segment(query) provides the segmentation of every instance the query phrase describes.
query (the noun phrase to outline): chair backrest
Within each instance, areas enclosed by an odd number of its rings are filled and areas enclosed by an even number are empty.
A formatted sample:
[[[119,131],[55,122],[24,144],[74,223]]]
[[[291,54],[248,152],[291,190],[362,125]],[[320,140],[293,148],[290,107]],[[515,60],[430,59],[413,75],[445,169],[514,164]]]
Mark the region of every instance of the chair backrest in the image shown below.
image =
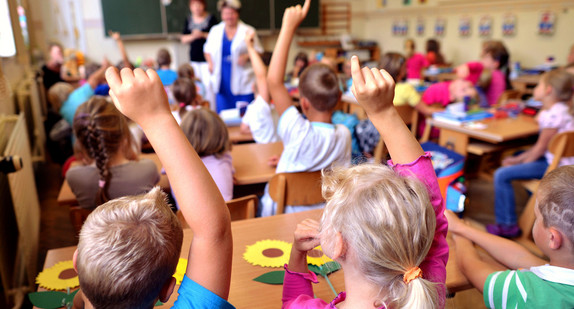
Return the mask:
[[[574,132],[564,132],[556,135],[552,138],[549,144],[548,149],[554,156],[553,160],[545,172],[545,175],[558,167],[561,159],[565,157],[574,157]],[[532,239],[532,229],[535,219],[534,210],[535,204],[536,206],[537,193],[533,191],[533,194],[530,198],[518,221],[518,223],[523,233],[521,238],[528,239]],[[537,184],[534,185],[537,189]]]
[[[269,182],[269,192],[270,196],[277,204],[277,214],[282,214],[286,205],[295,205],[300,206],[317,204],[325,201],[321,192],[321,171],[317,171],[313,172],[281,173],[275,175]]]
[[[232,221],[242,220],[246,219],[255,218],[255,211],[257,207],[258,201],[258,197],[252,194],[247,196],[234,199],[226,202],[229,209]]]
[[[519,90],[509,89],[510,90],[505,90],[500,96],[497,101],[496,104],[498,106],[502,105],[505,102],[509,100],[519,100],[522,98],[523,92]]]
[[[258,201],[258,197],[254,194],[246,196],[227,201],[226,203],[230,211],[231,221],[235,221],[247,219],[255,218],[255,210],[257,209]],[[176,215],[181,224],[182,228],[190,228],[186,221],[181,211],[179,209],[176,214]]]
[[[366,113],[362,107],[362,106],[357,103],[353,103],[345,101],[340,100],[336,106],[334,110],[340,110],[348,114],[355,114],[359,120],[363,120],[368,118],[367,117]]]
[[[69,211],[70,209],[70,219],[76,234],[80,234],[79,233],[84,222],[92,211],[94,210],[92,209],[88,209],[82,208],[79,206],[70,206]]]

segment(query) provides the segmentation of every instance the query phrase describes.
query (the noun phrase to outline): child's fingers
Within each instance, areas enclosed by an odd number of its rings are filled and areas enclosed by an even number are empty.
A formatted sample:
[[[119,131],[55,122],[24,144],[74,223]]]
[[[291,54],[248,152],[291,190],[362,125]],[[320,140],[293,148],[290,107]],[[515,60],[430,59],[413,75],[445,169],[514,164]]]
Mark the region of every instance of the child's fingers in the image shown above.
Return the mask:
[[[148,75],[142,69],[138,68],[137,68],[133,70],[133,74],[135,79],[140,80],[145,80],[149,79]]]
[[[351,61],[351,69],[353,84],[354,89],[355,87],[355,91],[359,91],[360,92],[364,88],[365,82],[360,66],[360,64],[359,60],[357,56],[352,56]]]
[[[161,81],[156,71],[152,69],[149,69],[145,71],[145,72],[149,78],[152,82],[157,83],[159,81],[161,84]]]
[[[117,69],[117,68],[113,67],[113,66],[108,68],[105,72],[105,77],[110,87],[110,89],[113,89],[120,86],[122,82],[121,78]]]
[[[305,2],[302,9],[303,14],[306,16],[310,8],[311,0],[305,0]]]
[[[132,70],[128,68],[123,68],[120,72],[121,79],[123,84],[132,82],[134,78],[134,75]]]
[[[386,70],[382,69],[381,68],[380,72],[388,85],[394,85],[395,83],[393,78]]]
[[[375,85],[376,83],[375,76],[374,78],[372,70],[367,67],[363,67],[365,68],[362,68],[362,73],[364,77],[366,86],[367,85]]]

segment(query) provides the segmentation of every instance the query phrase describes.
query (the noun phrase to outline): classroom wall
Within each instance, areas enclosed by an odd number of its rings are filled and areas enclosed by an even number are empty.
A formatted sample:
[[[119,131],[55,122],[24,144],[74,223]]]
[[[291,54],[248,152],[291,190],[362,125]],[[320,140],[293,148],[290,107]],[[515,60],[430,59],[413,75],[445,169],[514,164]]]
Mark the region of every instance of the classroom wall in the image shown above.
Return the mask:
[[[574,27],[574,0],[485,0],[481,1],[461,0],[426,0],[425,5],[416,0],[411,0],[411,5],[405,7],[402,0],[387,0],[384,9],[377,5],[384,0],[358,0],[352,2],[355,8],[355,2],[364,4],[361,10],[353,10],[353,34],[361,38],[377,40],[384,51],[403,51],[403,44],[406,37],[415,39],[418,51],[423,53],[426,40],[434,36],[434,25],[437,17],[443,17],[447,20],[445,36],[438,38],[442,45],[442,49],[447,61],[458,64],[477,59],[479,56],[481,43],[486,39],[479,36],[478,25],[480,18],[486,14],[493,17],[493,31],[491,39],[503,40],[511,55],[511,62],[520,61],[523,67],[531,67],[544,63],[547,56],[554,56],[557,63],[564,64],[568,53],[574,41],[572,34]],[[542,36],[537,33],[540,13],[545,10],[552,10],[557,16],[556,30],[553,36]],[[503,37],[501,27],[503,16],[510,12],[514,13],[517,19],[516,35],[512,37]],[[393,36],[392,31],[393,20],[405,18],[409,21],[408,35],[404,36]],[[472,33],[469,37],[460,37],[458,30],[459,21],[462,16],[470,17]],[[415,25],[418,17],[422,17],[426,23],[425,35],[420,37],[416,35]]]
[[[385,0],[322,0],[322,3],[337,2],[350,2],[352,11],[351,33],[356,39],[376,40],[384,51],[402,51],[403,43],[407,37],[411,37],[415,39],[419,51],[423,51],[426,39],[434,36],[434,24],[437,17],[444,17],[447,21],[445,36],[439,38],[447,60],[456,64],[478,59],[481,43],[486,39],[479,36],[477,31],[479,19],[486,14],[493,16],[493,33],[490,39],[502,39],[511,53],[511,61],[520,61],[523,67],[534,66],[543,63],[547,56],[553,55],[558,63],[564,63],[570,47],[574,42],[570,32],[574,27],[574,0],[485,0],[481,1],[463,0],[426,0],[426,4],[420,4],[418,0],[411,0],[412,4],[408,6],[403,6],[403,0],[386,0],[387,5],[383,9],[377,5]],[[38,39],[37,46],[44,46],[48,40],[59,40],[69,47],[75,47],[85,52],[88,58],[99,61],[106,55],[114,64],[121,58],[114,41],[104,36],[100,0],[29,0],[33,11],[34,24]],[[131,60],[153,58],[159,48],[164,47],[172,52],[173,64],[174,68],[188,60],[187,47],[176,40],[125,41],[126,47]],[[540,12],[549,9],[557,14],[556,33],[551,36],[541,36],[536,33]],[[509,12],[513,12],[517,18],[517,34],[513,37],[503,37],[501,27],[502,17]],[[391,32],[393,21],[398,18],[406,18],[409,22],[409,30],[407,36],[394,36]],[[466,15],[472,19],[472,34],[468,37],[460,37],[458,33],[459,18]],[[260,37],[266,50],[272,50],[278,34],[261,33]],[[426,34],[420,37],[415,34],[415,25],[417,17],[424,17],[426,24]],[[307,50],[294,44],[291,48],[290,59],[300,50]],[[295,41],[302,39],[296,35]]]

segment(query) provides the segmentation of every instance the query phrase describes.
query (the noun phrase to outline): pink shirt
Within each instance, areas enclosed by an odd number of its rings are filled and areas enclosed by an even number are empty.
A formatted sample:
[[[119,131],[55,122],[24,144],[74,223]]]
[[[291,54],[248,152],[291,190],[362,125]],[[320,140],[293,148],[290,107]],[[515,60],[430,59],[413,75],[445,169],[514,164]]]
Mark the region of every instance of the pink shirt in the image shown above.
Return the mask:
[[[423,55],[419,53],[416,53],[406,61],[407,75],[407,79],[421,79],[421,70],[424,68],[429,66],[429,64],[427,60]]]
[[[448,260],[449,250],[446,238],[448,227],[447,221],[444,215],[445,208],[438,184],[436,175],[432,166],[429,153],[427,153],[411,163],[395,165],[389,160],[389,164],[401,175],[407,177],[416,177],[425,185],[429,192],[429,196],[436,215],[436,229],[432,244],[427,256],[420,266],[423,272],[423,277],[438,284],[440,304],[439,308],[444,308],[446,293],[446,265]],[[333,300],[329,303],[313,297],[313,289],[311,283],[316,283],[317,279],[315,274],[311,272],[307,273],[298,273],[289,271],[286,267],[283,289],[282,308],[335,308],[335,305],[339,303],[345,299],[346,295],[342,292]]]
[[[499,70],[495,70],[491,72],[491,80],[490,84],[487,89],[484,89],[487,100],[490,106],[492,106],[496,104],[499,98],[506,89],[506,79],[503,73]],[[469,74],[466,79],[476,85],[484,68],[481,62],[471,62],[467,64],[469,70]]]
[[[451,82],[449,81],[444,82],[436,83],[432,85],[424,92],[422,97],[422,101],[428,105],[439,103],[444,107],[450,103],[450,92],[449,87]]]

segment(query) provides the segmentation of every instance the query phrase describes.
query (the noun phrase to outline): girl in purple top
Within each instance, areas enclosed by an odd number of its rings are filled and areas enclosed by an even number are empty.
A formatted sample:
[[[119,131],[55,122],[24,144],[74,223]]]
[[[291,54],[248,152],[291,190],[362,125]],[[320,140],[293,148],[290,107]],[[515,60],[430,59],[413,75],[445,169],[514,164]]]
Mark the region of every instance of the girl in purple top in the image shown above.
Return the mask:
[[[321,223],[307,219],[297,226],[289,264],[286,268],[283,292],[283,308],[333,308],[340,306],[360,308],[444,308],[445,296],[446,264],[448,259],[448,246],[446,240],[447,227],[441,195],[429,155],[424,153],[421,147],[402,121],[393,106],[394,84],[392,77],[385,71],[365,68],[361,69],[358,59],[355,55],[352,59],[353,93],[381,135],[393,159],[390,167],[379,165],[361,165],[350,168],[335,168],[324,175],[322,191],[327,201]],[[307,269],[306,253],[320,244],[327,256],[340,263],[345,272],[345,284],[347,292],[342,292],[329,303],[313,297],[311,282],[316,282],[316,276]],[[285,13],[298,14],[299,7]]]

